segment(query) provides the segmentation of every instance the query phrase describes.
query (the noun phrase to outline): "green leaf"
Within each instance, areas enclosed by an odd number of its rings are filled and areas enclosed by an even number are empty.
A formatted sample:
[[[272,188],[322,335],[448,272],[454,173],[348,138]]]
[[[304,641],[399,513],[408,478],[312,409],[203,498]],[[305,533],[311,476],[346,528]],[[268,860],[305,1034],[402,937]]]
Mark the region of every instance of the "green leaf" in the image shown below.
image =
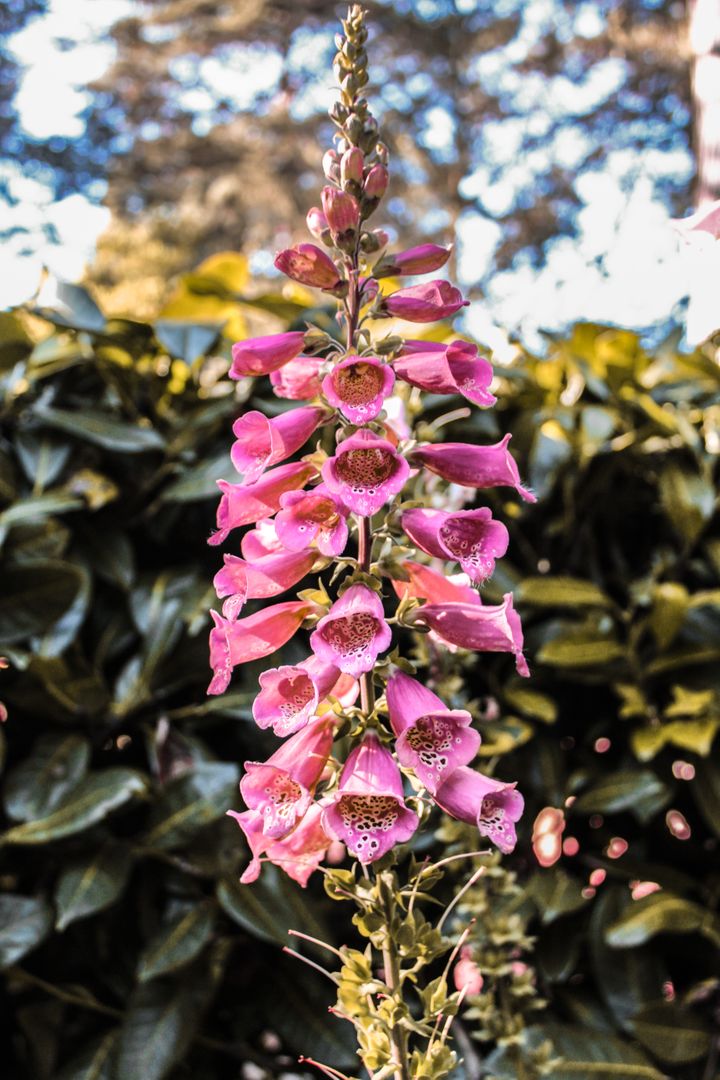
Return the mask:
[[[700,1018],[689,1010],[674,1003],[658,1002],[642,1009],[633,1019],[630,1025],[637,1039],[664,1063],[682,1065],[695,1061],[709,1053],[711,1040],[709,1031]]]
[[[713,513],[716,494],[714,486],[710,479],[699,475],[676,463],[670,463],[663,470],[660,477],[660,495],[663,508],[667,516],[676,530],[689,544],[694,542]]]
[[[687,589],[682,584],[671,582],[658,584],[654,589],[652,595],[653,603],[649,618],[649,624],[660,650],[666,650],[672,644],[683,625],[688,610],[689,596]]]
[[[198,323],[180,320],[166,320],[157,320],[154,326],[155,334],[159,342],[166,348],[170,355],[191,364],[199,357],[207,355],[215,344],[223,327],[223,322]]]
[[[118,1031],[110,1031],[109,1033],[91,1043],[59,1072],[53,1080],[114,1080],[113,1073],[113,1052],[116,1046],[118,1038]]]
[[[72,450],[72,446],[56,437],[46,434],[40,435],[36,432],[19,431],[16,436],[15,447],[19,461],[29,481],[34,485],[35,493],[39,494],[59,477],[67,462]]]
[[[62,872],[56,885],[54,898],[57,911],[56,930],[62,931],[73,922],[107,908],[117,900],[126,886],[132,865],[132,860],[129,850],[122,845],[108,844],[99,850],[69,864]]]
[[[666,1076],[655,1068],[641,1049],[609,1032],[584,1027],[555,1023],[547,1023],[529,1028],[532,1041],[536,1045],[546,1039],[552,1041],[554,1053],[563,1059],[554,1067],[553,1080],[563,1080],[669,1080]]]
[[[338,1069],[348,1069],[354,1074],[358,1068],[357,1043],[353,1026],[347,1022],[341,1023],[327,1012],[327,1007],[335,1002],[335,994],[331,983],[301,969],[292,971],[292,978],[284,977],[276,970],[271,970],[268,981],[265,1014],[273,1016],[273,1027],[285,1042],[298,1053],[310,1054],[320,1060],[330,1062]]]
[[[709,760],[697,762],[695,779],[690,787],[699,810],[710,829],[714,832],[716,836],[720,837],[720,767],[716,761]]]
[[[143,951],[138,966],[138,980],[144,982],[177,969],[190,962],[206,946],[213,932],[215,913],[213,903],[199,903],[176,917],[167,925],[162,927]]]
[[[615,638],[599,634],[579,627],[577,631],[560,635],[545,643],[537,653],[538,662],[561,668],[592,667],[606,665],[625,656],[625,649]]]
[[[533,876],[528,892],[535,904],[543,924],[548,925],[563,916],[578,910],[588,902],[582,895],[583,884],[557,866],[545,870],[537,871]]]
[[[184,843],[200,829],[222,817],[235,801],[239,779],[239,768],[231,763],[211,762],[196,765],[192,770],[170,783],[154,806],[150,816],[148,831],[143,841],[147,846],[167,850]]]
[[[47,426],[65,432],[74,437],[91,443],[113,452],[130,454],[164,449],[165,444],[164,439],[157,430],[151,427],[116,419],[100,411],[89,409],[78,411],[66,410],[38,404],[34,408],[34,415]]]
[[[631,948],[644,943],[660,933],[686,933],[699,932],[718,945],[720,944],[720,924],[715,916],[700,905],[668,892],[661,891],[636,901],[630,901],[620,916],[611,923],[605,934],[606,942],[614,948]]]
[[[182,472],[177,479],[164,488],[160,496],[160,502],[175,502],[180,503],[196,501],[218,497],[217,479],[236,475],[229,453],[224,452]]]
[[[33,313],[57,326],[91,332],[101,332],[105,329],[106,319],[92,297],[84,287],[55,278],[49,277],[43,285],[39,299],[42,306],[33,309]]]
[[[44,899],[9,894],[0,896],[0,968],[7,968],[15,963],[44,940],[52,928],[53,914],[51,909]]]
[[[547,695],[540,692],[519,687],[512,687],[505,690],[505,699],[508,704],[525,715],[548,724],[554,723],[558,714],[557,706],[554,700]]]
[[[78,833],[99,822],[134,797],[146,793],[146,781],[140,773],[127,768],[115,767],[92,773],[84,778],[48,816],[33,820],[9,830],[1,839],[4,844],[15,844],[30,845],[40,844]]]
[[[197,1028],[199,1016],[191,989],[187,983],[179,985],[168,980],[157,980],[140,985],[131,997],[120,1035],[115,1080],[161,1080],[183,1056]]]
[[[8,774],[4,785],[3,804],[8,817],[15,821],[26,821],[47,816],[77,784],[86,773],[90,757],[90,747],[87,740],[75,734],[47,734],[39,738],[33,746],[31,754]]]
[[[670,799],[671,789],[655,773],[648,769],[636,769],[634,770],[620,770],[609,774],[579,796],[574,805],[574,810],[586,813],[619,813],[625,811],[631,811],[642,824],[646,824]]]
[[[47,633],[58,624],[87,588],[87,575],[75,564],[55,560],[38,560],[15,566],[5,578],[0,596],[0,642],[5,645]]]
[[[517,598],[519,602],[537,606],[569,607],[573,608],[586,606],[611,607],[611,600],[593,582],[567,576],[540,576],[524,578],[519,586]]]
[[[266,941],[283,945],[288,944],[288,929],[300,929],[322,940],[328,940],[331,932],[318,917],[313,905],[307,902],[298,886],[282,872],[272,865],[268,864],[263,866],[261,877],[251,885],[244,885],[233,879],[222,879],[217,886],[217,898],[226,914],[253,936]]]

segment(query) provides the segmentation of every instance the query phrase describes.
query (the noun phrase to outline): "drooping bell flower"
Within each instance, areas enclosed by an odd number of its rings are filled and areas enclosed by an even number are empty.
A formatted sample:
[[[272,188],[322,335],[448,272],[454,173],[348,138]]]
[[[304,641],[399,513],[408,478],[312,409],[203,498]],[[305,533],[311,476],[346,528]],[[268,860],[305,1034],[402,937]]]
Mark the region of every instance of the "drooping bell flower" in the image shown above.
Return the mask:
[[[362,429],[339,444],[334,457],[328,459],[322,466],[321,473],[326,486],[330,492],[336,495],[354,512],[362,516],[371,516],[402,489],[410,473],[409,467],[404,457],[397,453],[391,442],[376,435],[368,429]]]
[[[325,485],[321,484],[309,491],[288,492],[281,500],[281,509],[276,516],[275,525],[278,536],[286,548],[295,551],[301,551],[315,545],[320,553],[327,556],[335,556],[343,553],[348,537],[347,518],[349,511],[339,498],[328,491]]]
[[[232,364],[229,374],[232,379],[239,379],[246,376],[258,376],[267,374],[280,368],[300,354],[304,345],[305,332],[301,331],[289,332],[248,339],[232,346]]]
[[[507,550],[509,538],[506,526],[493,518],[489,508],[451,512],[418,508],[405,511],[402,516],[402,526],[410,540],[423,551],[435,557],[456,560],[472,582],[479,585],[494,572],[495,559],[503,556]]]
[[[394,317],[413,322],[427,323],[446,318],[455,313],[463,307],[469,305],[469,301],[465,300],[459,290],[446,280],[439,279],[430,282],[409,287],[384,297],[381,303],[381,311]]]
[[[416,830],[419,818],[405,803],[401,775],[391,753],[383,747],[374,732],[368,732],[360,745],[351,752],[342,770],[338,788],[323,812],[322,822],[326,831],[343,842],[351,853],[362,863],[370,863],[380,858],[397,844],[406,842]]]
[[[328,614],[320,619],[310,638],[311,649],[319,659],[356,678],[374,667],[378,655],[389,647],[391,640],[391,630],[385,620],[381,599],[372,589],[362,584],[356,584],[347,589],[340,598],[334,602]]]
[[[336,291],[344,285],[335,264],[329,256],[314,244],[301,243],[293,247],[279,252],[274,261],[275,267],[292,279],[302,284],[319,288],[325,291]]]
[[[508,433],[499,443],[487,446],[459,443],[446,443],[420,446],[412,452],[412,463],[421,465],[445,479],[467,487],[486,488],[497,486],[512,486],[525,501],[533,503],[537,498],[521,484],[517,464],[507,448],[511,438]]]
[[[262,815],[252,810],[241,812],[227,811],[228,815],[234,818],[244,833],[251,851],[251,861],[239,881],[244,885],[254,882],[260,875],[262,861],[267,861],[277,866],[304,888],[313,872],[320,866],[330,842],[321,824],[322,808],[318,803],[313,803],[298,825],[281,840],[274,840],[264,834]]]
[[[407,340],[393,364],[396,374],[409,384],[434,394],[461,394],[468,400],[482,407],[493,406],[497,399],[488,389],[493,377],[492,367],[486,359],[478,356],[477,346],[461,341],[455,341],[448,345],[440,343],[417,340]]]
[[[273,839],[280,839],[289,833],[309,809],[315,787],[327,763],[333,741],[336,716],[330,715],[314,721],[285,741],[266,762],[245,761],[244,766],[245,772],[240,783],[240,792],[248,808],[261,814],[263,821],[263,833]]]
[[[287,550],[277,535],[274,518],[266,518],[257,522],[252,530],[248,530],[241,539],[241,554],[244,559],[251,562],[256,562],[268,555],[281,553]]]
[[[225,619],[236,619],[247,600],[269,598],[278,595],[296,584],[309,573],[316,560],[315,552],[284,551],[268,554],[253,562],[230,554],[224,554],[224,566],[215,576],[213,583],[219,598],[224,600],[222,611]]]
[[[392,584],[399,598],[412,597],[425,600],[433,604],[464,604],[480,606],[481,602],[479,595],[467,582],[466,574],[450,577],[427,566],[411,560],[405,560],[402,565],[408,576],[408,581],[393,580]]]
[[[472,718],[466,710],[449,710],[439,697],[416,680],[402,672],[396,672],[387,683],[386,694],[390,723],[397,738],[396,750],[400,763],[413,769],[416,775],[431,793],[435,792],[444,779],[455,769],[472,761],[481,742],[479,733],[470,726]]]
[[[253,703],[252,710],[255,721],[261,729],[272,727],[276,735],[283,738],[303,729],[317,713],[320,705],[337,685],[342,673],[334,665],[325,663],[313,655],[298,665],[285,665],[264,671],[259,677],[260,690]]]
[[[335,244],[342,249],[350,242],[354,243],[360,220],[360,208],[355,198],[350,194],[335,187],[327,186],[322,189],[321,197],[324,213]]]
[[[232,621],[221,617],[215,611],[211,613],[215,625],[210,634],[210,662],[214,674],[207,692],[211,694],[221,694],[229,684],[234,666],[267,656],[275,652],[291,638],[314,607],[312,603],[301,601],[289,601],[262,609],[243,619]]]
[[[318,396],[321,392],[321,385],[320,372],[325,361],[320,357],[299,356],[277,371],[271,373],[270,378],[274,393],[278,397],[293,400],[307,400]]]
[[[522,652],[523,637],[520,619],[513,606],[513,595],[507,592],[501,605],[438,603],[426,604],[415,611],[412,616],[416,621],[424,623],[444,641],[461,648],[484,652],[508,652],[514,655],[517,673],[524,677],[529,677],[529,669]]]
[[[441,269],[447,262],[452,252],[452,246],[444,247],[430,243],[426,243],[396,254],[386,256],[379,265],[374,266],[373,273],[376,278],[400,275],[421,275]]]
[[[442,783],[434,796],[436,803],[447,813],[458,820],[476,825],[481,835],[487,838],[505,854],[512,852],[516,843],[515,823],[521,818],[525,801],[514,783],[505,783],[485,776],[463,765],[450,774]]]
[[[236,440],[231,449],[231,458],[236,469],[244,475],[244,483],[251,484],[259,478],[265,469],[282,461],[301,448],[315,430],[328,418],[328,410],[319,406],[301,406],[287,411],[279,416],[269,419],[262,413],[254,410],[244,414],[235,421],[233,430]]]
[[[208,543],[214,546],[223,543],[231,530],[256,522],[275,512],[280,505],[280,498],[283,493],[302,487],[318,473],[316,467],[306,462],[292,462],[271,470],[254,484],[235,484],[222,480],[216,482],[222,493],[217,512],[217,531],[209,538]]]
[[[376,204],[382,197],[387,189],[389,177],[388,170],[384,165],[377,163],[370,168],[364,182],[363,191],[366,199]]]
[[[322,390],[328,402],[337,408],[353,424],[362,425],[374,419],[383,407],[384,399],[390,395],[395,381],[391,366],[371,357],[349,356],[334,366],[322,383]]]

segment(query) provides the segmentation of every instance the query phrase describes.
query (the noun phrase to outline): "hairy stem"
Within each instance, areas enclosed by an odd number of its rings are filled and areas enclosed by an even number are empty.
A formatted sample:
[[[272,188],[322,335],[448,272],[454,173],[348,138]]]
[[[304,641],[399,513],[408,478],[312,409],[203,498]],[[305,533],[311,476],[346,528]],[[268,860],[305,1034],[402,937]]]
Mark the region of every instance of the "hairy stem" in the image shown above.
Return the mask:
[[[385,915],[386,931],[382,949],[384,980],[393,999],[402,1005],[402,992],[400,962],[395,946],[393,930],[395,899],[392,887],[378,873],[377,878],[379,895],[381,898]],[[391,1033],[392,1057],[395,1080],[409,1080],[407,1031],[398,1025],[393,1025]]]

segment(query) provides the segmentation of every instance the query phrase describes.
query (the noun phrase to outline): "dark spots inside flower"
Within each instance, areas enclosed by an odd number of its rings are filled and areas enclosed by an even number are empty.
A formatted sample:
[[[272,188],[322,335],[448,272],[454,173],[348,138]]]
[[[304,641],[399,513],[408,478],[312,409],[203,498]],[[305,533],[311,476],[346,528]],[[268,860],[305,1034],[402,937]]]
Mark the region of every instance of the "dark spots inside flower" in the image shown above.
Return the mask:
[[[344,657],[363,654],[372,643],[378,631],[378,620],[369,613],[360,612],[354,614],[337,618],[328,623],[324,630],[324,635],[327,641],[338,654]]]
[[[283,699],[279,706],[280,715],[285,719],[291,719],[299,713],[314,699],[315,693],[313,685],[309,677],[305,674],[286,679],[281,682],[278,689]]]
[[[355,491],[375,490],[390,478],[395,468],[395,456],[389,451],[378,448],[354,449],[338,454],[336,465],[337,474],[343,482],[347,484]]]
[[[383,383],[383,368],[362,361],[336,370],[333,374],[332,379],[335,391],[342,402],[350,406],[358,406],[367,405],[374,401],[382,391]]]
[[[346,830],[346,841],[352,852],[361,858],[373,855],[380,847],[379,834],[386,833],[392,829],[396,822],[399,814],[398,801],[391,796],[355,795],[345,795],[338,801],[338,809],[343,825]]]
[[[420,763],[430,769],[441,771],[448,767],[448,752],[452,749],[454,729],[452,724],[440,717],[421,717],[412,728],[408,730],[406,738],[407,744],[417,755]]]
[[[458,518],[449,518],[441,527],[439,531],[439,538],[451,555],[460,562],[473,567],[485,576],[491,572],[493,560],[492,555],[488,555],[485,550],[486,544],[486,537],[482,535],[478,523]]]

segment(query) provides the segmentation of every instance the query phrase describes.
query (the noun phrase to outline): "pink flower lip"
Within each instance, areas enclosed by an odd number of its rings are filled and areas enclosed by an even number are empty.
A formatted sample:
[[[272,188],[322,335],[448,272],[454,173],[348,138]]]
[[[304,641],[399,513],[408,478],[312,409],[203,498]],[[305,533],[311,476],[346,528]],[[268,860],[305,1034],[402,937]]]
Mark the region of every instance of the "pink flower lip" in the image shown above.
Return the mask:
[[[407,340],[393,364],[396,374],[411,385],[435,394],[461,394],[480,407],[492,406],[497,400],[488,388],[493,378],[492,367],[486,359],[478,356],[477,347],[462,341],[456,341],[448,345],[423,341]]]
[[[502,605],[465,604],[461,603],[427,604],[417,610],[415,616],[417,620],[426,624],[444,641],[458,647],[478,651],[507,652],[514,654],[517,673],[524,677],[529,677],[529,669],[522,652],[523,637],[520,619],[513,607],[513,597],[511,593],[505,593]]]
[[[327,411],[321,406],[303,406],[288,411],[270,420],[258,411],[249,411],[234,422],[233,429],[236,439],[231,450],[231,458],[238,472],[243,473],[246,485],[252,483],[259,478],[265,469],[284,460],[303,446],[310,436],[327,418]]]
[[[337,790],[332,796],[323,813],[323,825],[327,832],[345,843],[351,853],[364,864],[377,860],[398,843],[403,843],[410,839],[418,824],[418,816],[405,805],[400,774],[391,753],[382,746],[374,732],[368,732],[362,743],[351,752],[343,768]]]
[[[253,715],[258,726],[265,729],[271,726],[278,737],[286,737],[305,727],[316,713],[322,703],[343,677],[336,667],[321,662],[313,655],[298,665],[286,665],[263,672],[259,678],[260,690],[253,704]]]
[[[340,444],[335,455],[323,464],[321,474],[328,490],[339,497],[346,506],[361,516],[372,516],[391,498],[402,490],[409,475],[409,467],[405,459],[397,453],[392,443],[375,435],[367,429],[361,429]]]
[[[440,786],[435,796],[435,801],[446,813],[457,819],[477,826],[481,835],[485,836],[505,854],[512,852],[516,843],[515,823],[522,817],[524,801],[515,784],[504,783],[462,766],[450,774]]]
[[[277,397],[293,400],[307,400],[318,396],[321,392],[320,372],[325,360],[319,357],[299,356],[289,362],[280,369],[270,374],[270,379],[274,392]]]
[[[244,833],[251,851],[252,860],[239,880],[246,885],[258,879],[261,871],[261,859],[277,866],[304,888],[312,874],[320,865],[330,842],[322,827],[322,807],[317,803],[313,803],[297,826],[281,840],[273,840],[263,833],[263,819],[261,814],[251,809],[243,812],[227,811],[228,815],[234,818]]]
[[[299,283],[329,291],[337,289],[342,283],[338,270],[331,258],[317,246],[309,243],[303,243],[282,251],[276,257],[274,263],[277,269]]]
[[[391,642],[391,631],[385,620],[382,602],[375,592],[363,584],[356,584],[347,589],[339,600],[335,601],[327,615],[320,619],[310,638],[311,649],[319,659],[356,678],[374,667],[378,654],[386,650]]]
[[[303,331],[295,331],[250,339],[234,344],[232,348],[233,362],[229,373],[231,378],[237,379],[247,376],[265,375],[277,370],[300,353],[303,347],[305,335]]]
[[[210,660],[214,675],[207,694],[221,694],[229,684],[234,666],[265,657],[276,651],[290,639],[313,608],[313,604],[303,601],[288,601],[261,610],[243,619],[232,621],[223,618],[215,612],[211,613],[215,625],[210,634]]]
[[[276,530],[283,544],[290,550],[300,551],[315,544],[320,553],[327,556],[340,555],[346,546],[348,535],[347,518],[349,509],[322,484],[310,491],[291,492],[281,498],[281,508],[275,519]]]
[[[419,446],[411,455],[413,461],[451,482],[470,487],[483,488],[498,486],[512,486],[526,502],[535,502],[536,498],[528,489],[521,485],[517,464],[507,448],[511,438],[508,433],[499,443],[487,446],[478,446],[462,443],[445,443]]]
[[[405,511],[402,517],[403,530],[418,548],[434,557],[457,560],[461,568],[475,584],[480,584],[493,574],[496,559],[505,554],[509,543],[509,536],[505,526],[493,518],[489,508],[452,512],[418,508]]]
[[[317,473],[316,467],[304,462],[294,462],[272,469],[253,485],[243,484],[233,484],[223,480],[217,482],[222,494],[217,513],[217,531],[209,540],[210,544],[217,545],[225,541],[231,530],[256,522],[277,510],[283,493],[301,487]]]
[[[352,423],[360,425],[373,420],[381,410],[385,399],[392,391],[394,383],[394,375],[391,367],[372,357],[349,356],[334,366],[332,370],[323,380],[322,389],[327,401],[341,412]]]
[[[463,297],[459,290],[446,280],[438,279],[430,282],[402,289],[384,298],[382,302],[382,310],[392,316],[414,322],[433,322],[448,317],[469,304]]]
[[[315,561],[315,554],[311,552],[284,552],[268,554],[253,562],[228,554],[224,555],[224,567],[215,575],[214,585],[219,598],[224,599],[223,610],[224,617],[231,620],[237,617],[247,599],[261,599],[273,597],[292,587],[309,573]]]

